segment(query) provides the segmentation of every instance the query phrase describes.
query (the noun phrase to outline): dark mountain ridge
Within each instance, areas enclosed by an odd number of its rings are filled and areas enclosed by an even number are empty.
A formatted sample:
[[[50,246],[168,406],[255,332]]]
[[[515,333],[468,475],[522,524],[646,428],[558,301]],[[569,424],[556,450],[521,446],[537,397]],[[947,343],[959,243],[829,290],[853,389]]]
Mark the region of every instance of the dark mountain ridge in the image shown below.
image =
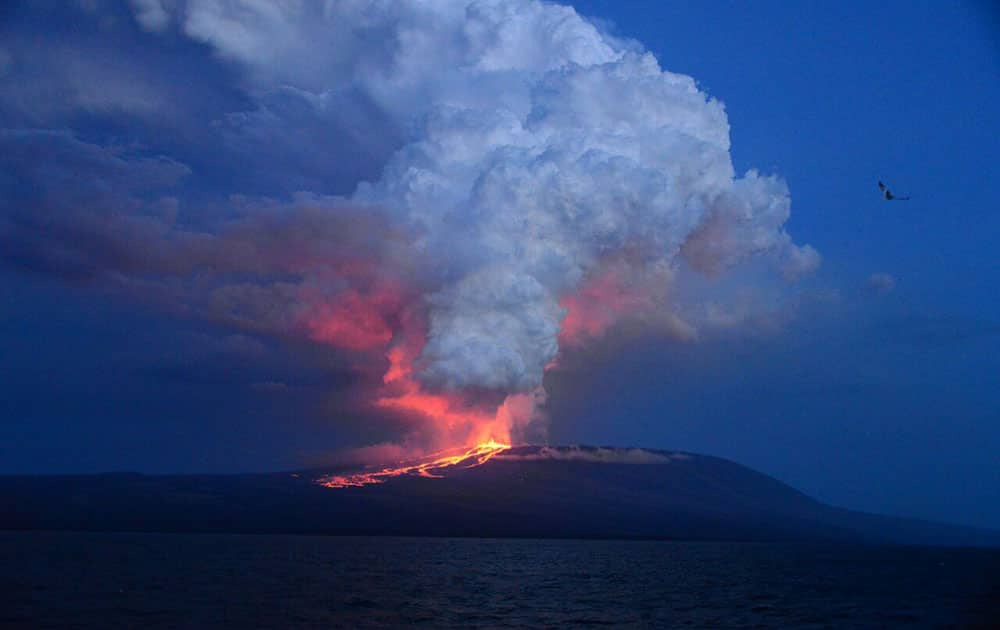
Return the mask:
[[[147,475],[134,473],[0,477],[0,529],[21,530],[152,531],[368,535],[725,540],[816,540],[883,543],[1000,546],[1000,532],[857,512],[825,505],[777,480],[730,461],[712,456],[639,449],[525,446],[508,449],[478,467],[445,467],[442,478],[404,476],[361,487],[327,488],[315,482],[326,475],[354,472],[344,467],[282,473],[227,475]]]

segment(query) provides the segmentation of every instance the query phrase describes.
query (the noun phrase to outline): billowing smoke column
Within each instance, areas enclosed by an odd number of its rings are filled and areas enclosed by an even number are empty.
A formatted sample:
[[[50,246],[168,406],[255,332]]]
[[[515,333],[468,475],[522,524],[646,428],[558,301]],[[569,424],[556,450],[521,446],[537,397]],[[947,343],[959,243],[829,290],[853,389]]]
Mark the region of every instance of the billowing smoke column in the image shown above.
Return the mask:
[[[796,246],[784,230],[791,202],[783,181],[751,171],[737,178],[731,163],[728,122],[723,105],[702,93],[692,78],[664,71],[637,43],[605,35],[571,8],[532,0],[409,2],[287,2],[134,0],[136,19],[150,32],[181,33],[207,45],[241,72],[255,108],[224,120],[230,139],[274,138],[273,151],[282,151],[281,139],[296,138],[299,112],[307,111],[311,124],[346,145],[312,148],[352,160],[381,162],[380,173],[341,198],[299,192],[293,202],[261,211],[255,220],[217,230],[208,239],[173,237],[172,248],[183,248],[191,259],[211,260],[213,269],[289,276],[282,282],[215,286],[204,310],[251,327],[303,331],[314,340],[386,361],[383,384],[370,400],[375,407],[419,417],[414,442],[439,447],[495,440],[514,442],[542,437],[543,376],[565,347],[593,341],[622,318],[640,315],[668,319],[679,336],[693,336],[698,322],[684,321],[672,300],[672,283],[682,266],[712,276],[760,254],[790,279],[815,267],[820,258],[813,248]]]
[[[308,312],[308,327],[314,339],[363,351],[384,353],[390,363],[376,405],[426,415],[443,442],[524,439],[538,412],[544,371],[557,357],[560,346],[595,338],[620,318],[640,311],[669,310],[670,276],[682,254],[694,268],[714,273],[760,251],[777,255],[791,274],[816,265],[815,251],[794,246],[782,227],[789,215],[789,197],[782,181],[753,172],[736,179],[729,155],[729,128],[723,105],[704,96],[692,78],[663,71],[650,53],[605,36],[568,7],[527,0],[385,3],[351,2],[277,4],[192,1],[172,16],[186,34],[214,46],[220,55],[244,64],[258,91],[303,90],[308,98],[331,103],[323,114],[350,126],[352,111],[339,103],[367,102],[405,138],[389,157],[378,180],[360,183],[348,204],[378,210],[407,239],[405,252],[395,260],[364,260],[330,273],[345,286]],[[162,27],[150,2],[138,14]],[[394,280],[405,268],[417,285],[401,286]],[[373,278],[367,266],[389,265]],[[363,291],[351,285],[361,275]]]

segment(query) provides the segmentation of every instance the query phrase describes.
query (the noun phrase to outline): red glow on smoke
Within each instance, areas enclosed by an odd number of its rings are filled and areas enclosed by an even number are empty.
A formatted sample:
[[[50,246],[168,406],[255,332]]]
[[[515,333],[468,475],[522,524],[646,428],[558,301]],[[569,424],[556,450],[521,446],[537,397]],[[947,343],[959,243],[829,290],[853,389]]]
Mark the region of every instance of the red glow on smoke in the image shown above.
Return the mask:
[[[420,382],[418,361],[425,346],[428,330],[425,306],[418,291],[410,290],[375,264],[354,261],[329,267],[330,285],[340,287],[334,292],[325,292],[318,288],[303,295],[306,313],[302,321],[310,336],[317,341],[372,357],[381,353],[387,362],[380,386],[368,392],[367,405],[393,412],[412,423],[413,433],[406,439],[415,446],[401,452],[422,453],[428,448],[440,451],[435,455],[417,459],[400,457],[405,463],[375,471],[320,481],[331,487],[345,487],[380,482],[391,476],[409,475],[434,476],[446,469],[479,465],[510,445],[529,426],[544,395],[534,392],[509,394],[501,403],[497,392],[430,391]]]
[[[426,392],[414,375],[414,363],[424,347],[426,330],[423,319],[408,310],[398,320],[400,328],[396,333],[395,344],[385,354],[389,364],[383,377],[384,391],[374,402],[375,406],[400,412],[405,415],[418,417],[423,423],[430,425],[439,442],[443,442],[445,449],[435,454],[375,470],[343,475],[333,475],[317,479],[318,484],[331,488],[349,488],[381,483],[391,478],[411,476],[438,478],[453,470],[470,468],[481,465],[510,446],[511,427],[515,414],[506,402],[493,412],[466,400],[460,393]],[[525,403],[519,402],[515,407],[519,412]]]
[[[404,392],[379,398],[376,402],[377,406],[420,416],[429,420],[439,427],[444,434],[465,433],[469,435],[468,442],[475,443],[492,439],[509,440],[509,430],[496,425],[496,414],[487,412],[465,404],[459,396],[424,392],[417,381],[406,381]]]
[[[332,295],[325,295],[306,290],[303,296],[305,303],[310,305],[304,324],[312,339],[338,347],[358,351],[379,350],[384,348],[392,341],[402,311],[410,297],[408,293],[400,283],[388,278],[375,265],[361,261],[342,261],[330,267],[329,272],[335,277],[335,282],[346,286]]]
[[[387,392],[375,401],[377,406],[398,411],[408,415],[415,415],[435,425],[440,435],[459,440],[464,444],[475,444],[497,440],[510,442],[510,429],[497,422],[498,412],[488,410],[468,401],[459,393],[433,393],[425,391],[414,375],[413,365],[423,348],[425,338],[419,321],[412,317],[407,320],[407,335],[386,353],[389,365],[383,377]]]
[[[413,296],[397,284],[381,278],[371,279],[372,267],[357,263],[347,270],[350,281],[363,286],[342,290],[332,298],[314,298],[306,324],[312,338],[337,347],[363,352],[383,352],[388,364],[382,378],[384,386],[372,394],[371,403],[375,407],[393,411],[422,425],[418,431],[440,449],[494,442],[510,443],[511,436],[509,412],[502,406],[498,409],[459,392],[428,392],[416,377],[415,364],[425,346],[427,325],[421,309],[408,302]]]
[[[619,267],[612,267],[588,279],[575,294],[567,295],[560,300],[560,305],[567,310],[559,335],[560,345],[578,345],[601,336],[623,316],[651,308],[651,299],[648,292],[640,290],[627,281],[626,271]]]
[[[390,318],[398,306],[393,296],[384,294],[364,295],[354,290],[346,290],[331,301],[318,306],[306,323],[312,337],[316,340],[336,346],[359,351],[375,349],[384,347],[392,340],[393,330]]]

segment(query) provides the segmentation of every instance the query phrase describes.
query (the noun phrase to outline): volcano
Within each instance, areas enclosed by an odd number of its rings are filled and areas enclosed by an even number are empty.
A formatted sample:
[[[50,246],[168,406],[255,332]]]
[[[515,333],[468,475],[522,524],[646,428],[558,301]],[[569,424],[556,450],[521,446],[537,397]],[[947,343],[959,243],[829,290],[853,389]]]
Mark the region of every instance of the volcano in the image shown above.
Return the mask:
[[[341,467],[280,473],[228,475],[147,475],[132,473],[61,476],[0,476],[0,528],[23,530],[145,531],[368,535],[709,540],[790,540],[1000,546],[1000,532],[858,512],[826,505],[773,478],[722,458],[690,453],[620,448],[529,446],[508,447],[494,444],[462,454],[432,458],[433,464],[410,463],[396,468],[356,469]]]

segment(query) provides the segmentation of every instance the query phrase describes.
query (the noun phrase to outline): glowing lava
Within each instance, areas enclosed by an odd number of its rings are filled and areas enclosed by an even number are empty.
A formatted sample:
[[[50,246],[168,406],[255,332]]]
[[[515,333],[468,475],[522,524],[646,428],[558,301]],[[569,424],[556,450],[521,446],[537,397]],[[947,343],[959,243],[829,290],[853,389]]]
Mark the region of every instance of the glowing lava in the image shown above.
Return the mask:
[[[316,479],[317,484],[332,488],[358,487],[373,484],[381,483],[390,478],[406,476],[419,476],[429,478],[443,478],[445,470],[451,468],[467,469],[482,465],[496,455],[510,448],[510,445],[491,440],[479,444],[462,452],[446,451],[429,456],[426,460],[382,469],[374,472],[365,472],[348,475],[333,475]]]
[[[471,468],[482,464],[523,438],[524,429],[535,418],[537,405],[545,401],[538,392],[509,393],[501,400],[497,391],[492,398],[480,392],[443,391],[426,388],[419,378],[417,365],[427,341],[427,314],[420,304],[409,303],[411,296],[400,283],[371,271],[378,266],[358,263],[344,273],[353,283],[331,296],[322,294],[314,296],[305,322],[312,337],[318,341],[364,354],[382,353],[386,362],[381,385],[370,392],[369,406],[393,411],[413,426],[412,435],[437,448],[447,448],[431,455],[403,460],[394,466],[346,475],[329,475],[316,480],[319,484],[333,488],[355,487],[384,482],[388,478],[406,476],[443,477],[446,470]]]

